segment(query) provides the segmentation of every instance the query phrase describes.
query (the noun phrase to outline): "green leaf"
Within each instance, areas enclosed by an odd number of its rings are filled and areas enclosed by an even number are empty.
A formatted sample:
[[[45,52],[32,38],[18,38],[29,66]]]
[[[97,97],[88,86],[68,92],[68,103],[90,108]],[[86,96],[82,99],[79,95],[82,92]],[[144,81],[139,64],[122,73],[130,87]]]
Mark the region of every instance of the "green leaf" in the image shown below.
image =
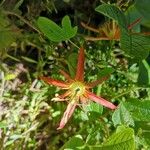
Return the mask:
[[[139,131],[137,130],[141,129],[145,131],[150,131],[150,126],[149,122],[145,121],[135,121],[135,128],[136,126],[135,131]]]
[[[117,21],[120,27],[125,28],[126,30],[127,25],[126,18],[122,11],[117,8],[116,6],[108,4],[105,4],[101,5],[97,7],[96,8],[95,10],[100,13],[102,13],[102,14],[107,16],[108,17]]]
[[[99,119],[100,116],[103,112],[103,106],[93,102],[91,102],[87,105],[86,105],[83,107],[84,111],[85,112],[82,112],[81,116],[82,114],[82,119],[85,120],[95,121],[95,120]]]
[[[70,20],[68,16],[65,16],[62,20],[62,28],[56,24],[56,23],[49,19],[45,17],[39,17],[37,21],[38,26],[42,32],[43,32],[46,37],[52,41],[57,42],[68,40],[73,37],[74,37],[77,32],[77,27],[72,28],[71,25],[71,24]]]
[[[99,114],[99,115],[102,114],[103,110],[103,106],[98,104],[94,102],[90,102],[90,103],[91,104],[87,105],[86,110],[90,112],[95,112]]]
[[[124,32],[122,32],[120,41],[121,43],[121,47],[127,54],[128,55],[135,59],[137,61],[143,60],[144,59],[148,57],[150,48],[149,42],[150,44],[150,38],[146,36],[142,35],[134,34],[127,33],[126,31]]]
[[[3,16],[3,12],[4,11],[0,10],[0,49],[9,48],[7,47],[11,46],[12,43],[16,41],[16,38],[19,34],[18,30],[16,33],[16,31],[17,28],[16,27],[11,25],[11,23],[10,23],[8,18],[4,15]]]
[[[99,79],[103,77],[105,77],[109,75],[115,71],[114,69],[110,67],[108,67],[104,68],[104,69],[99,71],[98,78]]]
[[[15,134],[11,136],[10,136],[8,141],[7,139],[7,143],[6,141],[5,146],[8,146],[12,144],[17,140],[23,138],[23,136],[21,135],[17,135]]]
[[[122,127],[120,131],[120,129],[115,133],[101,146],[97,146],[93,147],[93,150],[135,150],[134,135],[134,130],[130,128],[127,128],[123,127],[125,128]]]
[[[23,138],[23,137],[24,136],[15,134],[11,136],[10,135],[10,139],[14,140],[14,141],[18,139]]]
[[[22,56],[21,58],[28,62],[33,63],[37,64],[36,63],[38,62],[28,57],[26,57]]]
[[[149,8],[150,4],[150,0],[135,0],[135,6],[136,8],[145,18],[149,20],[150,18],[150,9]]]
[[[75,36],[77,32],[77,27],[72,28],[71,23],[69,16],[65,16],[62,20],[62,28],[65,35],[65,38],[68,39],[69,39]]]
[[[0,8],[0,28],[4,28],[9,26],[10,25],[9,20],[4,14],[4,13]]]
[[[123,103],[120,103],[119,107],[117,108],[113,114],[112,119],[112,120],[114,124],[114,126],[121,124],[127,125],[131,125],[134,126],[134,121],[130,113],[126,108]]]
[[[46,37],[55,42],[59,42],[63,39],[64,39],[63,31],[56,23],[49,19],[45,17],[39,17],[37,22],[38,26],[43,33],[44,33]]]
[[[136,99],[132,99],[126,104],[128,108],[128,110],[132,111],[132,115],[136,120],[141,121],[149,121],[150,123],[150,101],[148,100],[146,100],[140,101]]]
[[[80,149],[80,146],[81,148],[84,144],[82,137],[79,135],[77,135],[73,137],[67,142],[65,144],[60,150],[76,150]]]
[[[3,128],[9,127],[8,126],[6,123],[0,122],[0,129]]]
[[[141,85],[146,85],[144,86],[150,85],[150,66],[146,60],[142,60],[144,61],[140,62],[139,67],[138,84]]]
[[[21,10],[19,10],[19,9],[23,3],[24,1],[25,0],[20,0],[17,2],[16,3],[13,9],[14,12],[17,12],[21,14]]]
[[[9,73],[11,74],[6,74],[4,78],[6,79],[4,80],[11,80],[16,78],[18,76],[15,74],[13,74]]]
[[[12,29],[7,28],[3,28],[2,30],[0,27],[0,49],[6,48],[10,46],[15,40],[15,34],[10,30]]]
[[[6,147],[14,143],[14,140],[7,140],[7,142],[3,145]]]
[[[127,21],[128,21],[128,24],[132,24],[136,19],[137,21],[137,18],[141,18],[142,16],[137,10],[135,7],[135,5],[131,5],[126,11],[125,13]],[[139,23],[132,27],[132,30],[134,30],[134,32],[140,32],[141,31],[140,26],[143,21],[143,18]]]
[[[137,139],[137,143],[139,143],[144,146],[148,148],[146,149],[150,149],[150,134],[149,133],[150,129],[150,125],[148,121],[147,122],[145,121],[135,121],[135,125],[136,129],[135,127],[135,132],[139,133],[137,134],[140,135]]]

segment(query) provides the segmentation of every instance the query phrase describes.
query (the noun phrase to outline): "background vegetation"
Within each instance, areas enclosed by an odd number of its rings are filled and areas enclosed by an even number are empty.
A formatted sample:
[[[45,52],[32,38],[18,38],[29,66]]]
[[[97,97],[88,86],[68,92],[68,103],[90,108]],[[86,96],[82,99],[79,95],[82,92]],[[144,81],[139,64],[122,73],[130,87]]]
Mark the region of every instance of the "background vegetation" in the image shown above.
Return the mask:
[[[150,90],[150,54],[149,56],[150,44],[149,32],[150,26],[150,0],[130,0],[126,1],[122,0],[43,0],[1,0],[0,3],[0,149],[5,150],[29,150],[33,149],[50,150],[67,149],[102,150],[114,150],[118,149],[123,150],[146,150],[150,149]],[[78,49],[82,44],[86,50],[85,77],[86,81],[92,81],[98,78],[111,73],[110,79],[94,88],[93,92],[113,102],[118,107],[114,112],[97,104],[93,103],[83,106],[83,108],[78,107],[70,120],[64,129],[56,131],[58,124],[66,107],[66,103],[53,102],[51,99],[61,92],[58,87],[50,86],[39,80],[39,76],[50,76],[56,79],[65,80],[58,72],[62,69],[68,72],[73,76],[76,68]],[[87,41],[84,37],[90,36],[95,37],[101,36],[90,31],[81,26],[81,22],[88,23],[88,25],[97,28],[103,28],[104,23],[112,20],[117,22],[121,33],[119,41],[112,40]],[[61,27],[61,22],[65,15],[69,16],[74,31],[64,31],[71,36],[67,36],[61,32],[56,32],[58,28],[53,27],[46,22],[42,24],[39,20],[40,16],[47,17],[54,23]],[[127,26],[139,18],[142,19],[129,31]],[[47,34],[50,30],[54,31],[53,36]]]

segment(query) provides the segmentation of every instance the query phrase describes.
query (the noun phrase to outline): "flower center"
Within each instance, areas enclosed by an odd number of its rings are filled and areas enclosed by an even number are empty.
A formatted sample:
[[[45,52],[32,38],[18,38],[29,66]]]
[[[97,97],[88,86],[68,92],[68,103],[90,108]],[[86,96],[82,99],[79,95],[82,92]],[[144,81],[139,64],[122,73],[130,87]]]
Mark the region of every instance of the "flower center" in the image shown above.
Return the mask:
[[[85,85],[82,83],[78,81],[74,82],[70,85],[70,88],[72,96],[82,96],[85,92]]]

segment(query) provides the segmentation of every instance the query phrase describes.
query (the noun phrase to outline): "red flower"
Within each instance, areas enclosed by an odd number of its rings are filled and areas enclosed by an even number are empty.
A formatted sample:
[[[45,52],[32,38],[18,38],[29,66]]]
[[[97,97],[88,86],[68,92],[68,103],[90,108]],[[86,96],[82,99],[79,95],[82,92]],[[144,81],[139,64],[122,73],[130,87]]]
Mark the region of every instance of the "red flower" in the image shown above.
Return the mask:
[[[93,27],[89,26],[86,24],[82,22],[81,23],[82,26],[87,29],[96,33],[101,34],[97,37],[85,37],[85,39],[91,41],[106,40],[114,40],[118,41],[120,40],[121,32],[120,34],[120,29],[117,23],[113,20],[114,21],[110,21],[105,23],[97,29]],[[136,19],[136,20],[127,26],[128,30],[131,30],[135,25],[141,21],[141,18],[140,18]],[[149,35],[148,31],[147,33],[135,33],[131,31],[131,34],[138,34]]]
[[[84,59],[85,61],[84,49],[82,48],[80,48],[78,58],[77,68],[75,78],[73,79],[65,72],[61,70],[60,73],[65,77],[67,81],[65,82],[61,81],[46,77],[41,77],[41,79],[49,84],[56,86],[63,89],[68,90],[63,94],[58,97],[60,98],[55,98],[56,101],[68,101],[68,105],[66,110],[61,120],[58,128],[56,129],[62,129],[68,121],[69,119],[72,115],[76,107],[79,103],[86,103],[88,100],[89,99],[111,109],[115,109],[116,107],[115,105],[108,101],[98,96],[91,92],[90,93],[90,89],[97,85],[101,83],[108,78],[106,77],[102,78],[99,80],[95,81],[91,83],[85,83],[84,80]]]

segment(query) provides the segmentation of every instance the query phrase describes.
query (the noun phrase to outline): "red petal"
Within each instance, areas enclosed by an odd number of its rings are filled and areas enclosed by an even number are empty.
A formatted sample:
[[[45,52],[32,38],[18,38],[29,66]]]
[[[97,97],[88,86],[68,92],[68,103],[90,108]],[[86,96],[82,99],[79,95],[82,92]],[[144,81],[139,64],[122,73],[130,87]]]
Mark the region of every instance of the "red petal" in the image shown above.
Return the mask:
[[[96,102],[108,108],[112,109],[116,109],[116,106],[112,103],[100,97],[99,97],[93,93],[92,93],[88,91],[87,92],[87,97]]]
[[[67,107],[66,111],[65,111],[61,120],[58,128],[56,129],[58,130],[63,128],[68,121],[72,115],[74,111],[77,104],[76,102],[70,102]]]
[[[73,81],[71,78],[65,71],[61,70],[60,69],[60,73],[69,81]]]
[[[93,82],[86,84],[86,86],[89,86],[87,87],[92,88],[99,84],[100,84],[104,81],[108,79],[108,76],[104,76],[106,77],[103,77]]]
[[[79,51],[78,60],[76,74],[75,79],[81,81],[85,80],[84,79],[84,65],[85,57],[84,52],[84,48],[81,47]]]
[[[45,77],[40,77],[40,79],[48,83],[49,84],[62,88],[67,88],[68,86],[69,85],[65,83],[65,82],[57,80],[51,78]]]

